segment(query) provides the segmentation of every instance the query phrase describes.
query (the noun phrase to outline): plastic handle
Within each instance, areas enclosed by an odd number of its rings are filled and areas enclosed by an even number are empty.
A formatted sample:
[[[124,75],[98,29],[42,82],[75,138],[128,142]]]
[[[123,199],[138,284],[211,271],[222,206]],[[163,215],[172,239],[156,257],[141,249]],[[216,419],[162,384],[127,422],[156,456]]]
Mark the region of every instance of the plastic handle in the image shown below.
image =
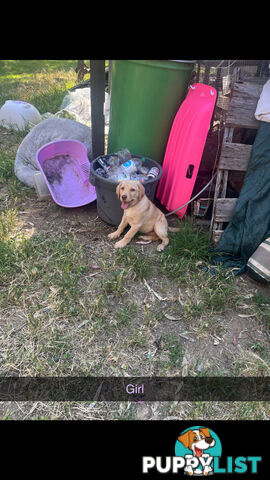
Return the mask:
[[[194,165],[190,164],[187,169],[186,178],[191,179],[193,175],[194,169]]]

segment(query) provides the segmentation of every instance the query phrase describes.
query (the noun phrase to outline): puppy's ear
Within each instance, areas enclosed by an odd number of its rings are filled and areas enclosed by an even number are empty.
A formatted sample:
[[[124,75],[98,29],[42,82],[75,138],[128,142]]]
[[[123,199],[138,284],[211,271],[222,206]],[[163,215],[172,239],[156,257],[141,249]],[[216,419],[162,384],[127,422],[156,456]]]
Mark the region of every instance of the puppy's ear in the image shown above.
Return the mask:
[[[141,199],[145,194],[145,189],[141,182],[138,182],[139,198],[140,201]]]
[[[116,194],[119,199],[120,197],[120,187],[121,183],[120,182],[116,188]]]
[[[188,431],[181,435],[177,438],[184,446],[185,448],[189,448],[191,447],[190,436],[193,432],[190,430],[188,430]]]
[[[199,430],[207,437],[211,437],[211,435],[209,429],[210,428],[202,428],[202,426]]]

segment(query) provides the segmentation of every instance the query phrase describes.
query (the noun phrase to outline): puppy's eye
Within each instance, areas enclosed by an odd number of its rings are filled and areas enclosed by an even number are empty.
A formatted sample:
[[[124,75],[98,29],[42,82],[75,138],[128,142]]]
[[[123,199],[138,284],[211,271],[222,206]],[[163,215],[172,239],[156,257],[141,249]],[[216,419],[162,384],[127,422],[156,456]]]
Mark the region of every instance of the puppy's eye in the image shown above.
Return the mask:
[[[134,192],[136,190],[133,188],[131,188],[131,191]]]
[[[121,190],[124,190],[124,187],[121,187]]]
[[[196,436],[194,436],[194,441],[198,441],[198,437]]]

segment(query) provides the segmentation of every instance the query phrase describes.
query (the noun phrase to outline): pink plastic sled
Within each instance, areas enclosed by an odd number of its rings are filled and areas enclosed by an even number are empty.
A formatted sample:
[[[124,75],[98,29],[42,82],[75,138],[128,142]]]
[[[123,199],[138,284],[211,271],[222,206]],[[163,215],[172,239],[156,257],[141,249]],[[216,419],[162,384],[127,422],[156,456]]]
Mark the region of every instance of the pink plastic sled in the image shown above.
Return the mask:
[[[77,140],[65,139],[51,142],[41,147],[36,154],[36,161],[44,178],[53,199],[58,205],[70,208],[82,206],[92,202],[96,199],[96,194],[95,187],[89,182],[90,168],[90,163],[87,156],[87,149],[84,144]]]
[[[191,86],[186,98],[180,107],[175,117],[170,133],[166,149],[163,165],[163,174],[159,182],[157,193],[157,197],[168,211],[172,211],[182,206],[190,200],[199,168],[204,148],[209,127],[215,105],[217,92],[212,86],[196,83]],[[184,216],[187,206],[175,213],[180,219]]]

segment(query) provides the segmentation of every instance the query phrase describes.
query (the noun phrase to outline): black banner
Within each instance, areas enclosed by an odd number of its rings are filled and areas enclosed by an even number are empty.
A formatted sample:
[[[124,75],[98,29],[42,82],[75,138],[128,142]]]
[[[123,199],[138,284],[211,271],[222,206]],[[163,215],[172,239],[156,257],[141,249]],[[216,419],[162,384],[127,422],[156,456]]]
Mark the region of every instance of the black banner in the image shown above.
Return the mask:
[[[200,419],[185,421],[179,419],[179,421],[104,421],[0,421],[2,464],[12,467],[12,474],[18,465],[20,475],[42,471],[43,475],[51,474],[64,476],[67,471],[70,476],[73,467],[77,479],[83,475],[87,478],[108,478],[146,480],[190,478],[189,474],[181,466],[177,471],[173,471],[173,467],[179,460],[176,450],[178,439],[185,432],[196,429],[209,433],[220,445],[220,456],[213,471],[201,476],[215,480],[245,479],[262,480],[269,478],[268,454],[268,441],[269,421],[211,421]],[[143,471],[144,464],[148,463],[150,467]],[[197,478],[195,471],[191,478]]]
[[[0,401],[141,401],[270,401],[270,377],[41,377],[0,377]]]

